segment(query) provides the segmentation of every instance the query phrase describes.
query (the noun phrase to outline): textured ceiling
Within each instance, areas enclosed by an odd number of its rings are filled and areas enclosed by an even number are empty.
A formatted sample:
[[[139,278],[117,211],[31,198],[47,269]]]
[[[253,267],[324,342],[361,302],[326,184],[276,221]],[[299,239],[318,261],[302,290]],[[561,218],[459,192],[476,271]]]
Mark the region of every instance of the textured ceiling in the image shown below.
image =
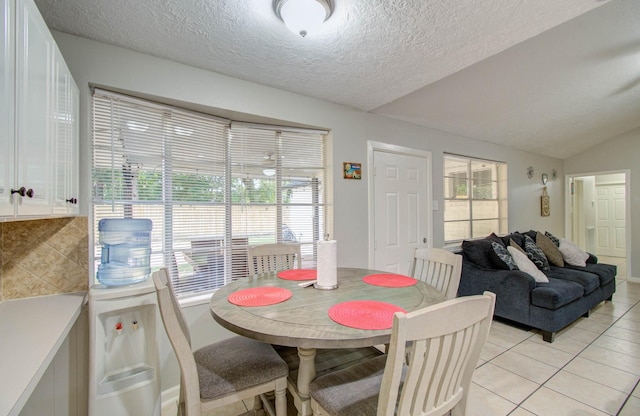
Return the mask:
[[[638,0],[483,0],[335,0],[335,11],[319,32],[303,38],[290,33],[274,14],[270,0],[35,0],[46,21],[52,29],[131,49],[231,76],[462,135],[556,157],[564,158],[640,125],[640,79],[638,68],[640,41],[637,22],[640,15]]]

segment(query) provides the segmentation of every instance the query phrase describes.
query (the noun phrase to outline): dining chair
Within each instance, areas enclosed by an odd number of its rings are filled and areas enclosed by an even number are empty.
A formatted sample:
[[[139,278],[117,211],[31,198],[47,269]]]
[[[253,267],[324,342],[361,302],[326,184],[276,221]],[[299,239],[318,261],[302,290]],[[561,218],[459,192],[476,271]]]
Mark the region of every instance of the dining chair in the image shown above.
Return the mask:
[[[316,378],[310,385],[311,406],[315,416],[323,415],[358,416],[425,415],[432,416],[449,414],[456,416],[465,414],[470,383],[483,346],[488,336],[495,305],[495,295],[491,291],[484,294],[453,299],[405,314],[399,312],[394,315],[389,354]],[[413,346],[409,356],[409,362],[405,363],[406,342],[412,342]]]
[[[268,400],[263,399],[265,393],[274,392],[275,398],[275,416],[286,416],[287,409],[286,398],[287,377],[289,370],[287,365],[273,349],[271,345],[240,336],[236,336],[206,346],[195,351],[191,349],[190,332],[172,288],[167,268],[162,268],[152,274],[156,290],[161,317],[167,334],[176,355],[181,373],[181,384],[177,415],[188,416],[198,416],[213,409],[254,397],[254,411],[260,411],[263,405],[270,414],[274,415],[274,410]]]
[[[447,299],[452,299],[456,297],[460,281],[462,266],[462,256],[440,248],[416,248],[414,254],[410,270],[410,275],[415,278],[424,282],[434,287],[446,296]]]
[[[301,268],[301,252],[299,244],[291,243],[280,243],[276,244],[267,244],[248,246],[248,267],[250,276],[260,275],[266,273],[297,268]]]

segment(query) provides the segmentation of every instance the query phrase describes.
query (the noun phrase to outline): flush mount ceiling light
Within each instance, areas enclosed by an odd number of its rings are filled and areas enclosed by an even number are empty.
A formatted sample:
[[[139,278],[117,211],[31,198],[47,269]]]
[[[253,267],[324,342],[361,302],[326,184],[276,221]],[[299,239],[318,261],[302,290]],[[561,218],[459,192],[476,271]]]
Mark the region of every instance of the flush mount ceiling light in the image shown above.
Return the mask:
[[[273,0],[273,7],[276,14],[285,24],[291,31],[304,37],[318,28],[325,21],[329,18],[333,10],[333,0]]]

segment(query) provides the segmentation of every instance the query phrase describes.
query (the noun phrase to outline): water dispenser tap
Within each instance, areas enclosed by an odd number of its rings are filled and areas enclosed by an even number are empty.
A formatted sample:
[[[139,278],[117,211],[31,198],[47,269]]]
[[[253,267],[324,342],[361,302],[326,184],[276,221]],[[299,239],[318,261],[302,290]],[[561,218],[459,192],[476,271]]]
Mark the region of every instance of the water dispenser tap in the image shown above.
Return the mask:
[[[123,328],[123,324],[121,322],[117,322],[114,328],[116,333],[119,335],[122,333]]]
[[[137,320],[133,320],[131,324],[132,324],[132,328],[135,332],[136,329],[137,331],[139,327],[138,322]]]

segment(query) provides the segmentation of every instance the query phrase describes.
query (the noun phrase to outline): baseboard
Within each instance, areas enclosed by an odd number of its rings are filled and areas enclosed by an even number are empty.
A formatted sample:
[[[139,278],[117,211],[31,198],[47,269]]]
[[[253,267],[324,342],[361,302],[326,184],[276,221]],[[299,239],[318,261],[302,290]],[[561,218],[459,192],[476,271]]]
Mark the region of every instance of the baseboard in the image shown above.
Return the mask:
[[[171,414],[176,414],[172,412],[174,409],[177,410],[177,402],[179,399],[180,390],[180,386],[178,385],[165,390],[161,391],[161,401],[162,415]],[[167,408],[168,412],[164,410]]]
[[[627,277],[627,281],[633,283],[640,283],[640,277]]]

